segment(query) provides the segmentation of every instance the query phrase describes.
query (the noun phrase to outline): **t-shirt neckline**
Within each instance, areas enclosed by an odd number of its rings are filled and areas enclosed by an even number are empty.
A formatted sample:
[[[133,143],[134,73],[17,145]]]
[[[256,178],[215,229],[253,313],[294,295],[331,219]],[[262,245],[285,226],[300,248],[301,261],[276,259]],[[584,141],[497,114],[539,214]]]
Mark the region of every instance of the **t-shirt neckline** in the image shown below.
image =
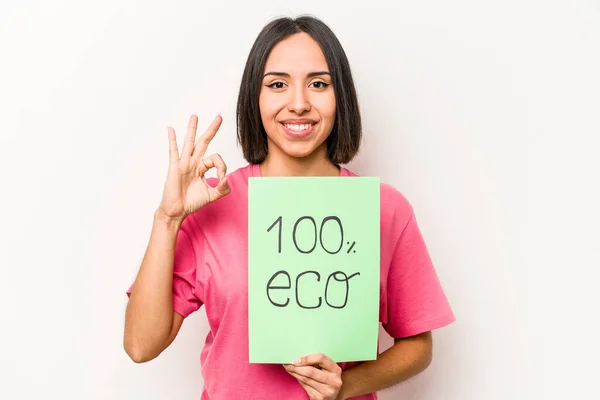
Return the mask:
[[[251,175],[255,177],[262,177],[262,175],[260,171],[259,164],[252,164],[250,165],[251,171]],[[349,172],[346,168],[339,166],[340,170],[340,177],[350,176]]]

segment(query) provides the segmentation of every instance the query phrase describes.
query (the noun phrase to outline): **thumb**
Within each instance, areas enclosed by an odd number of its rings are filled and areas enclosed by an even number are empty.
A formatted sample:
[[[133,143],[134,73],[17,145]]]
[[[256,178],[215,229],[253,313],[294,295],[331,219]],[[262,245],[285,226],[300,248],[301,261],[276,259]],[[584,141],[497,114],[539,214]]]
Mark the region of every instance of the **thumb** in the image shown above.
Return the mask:
[[[227,176],[220,180],[216,187],[212,188],[212,190],[215,196],[214,197],[215,200],[224,196],[230,193],[231,189],[228,182],[228,178]]]

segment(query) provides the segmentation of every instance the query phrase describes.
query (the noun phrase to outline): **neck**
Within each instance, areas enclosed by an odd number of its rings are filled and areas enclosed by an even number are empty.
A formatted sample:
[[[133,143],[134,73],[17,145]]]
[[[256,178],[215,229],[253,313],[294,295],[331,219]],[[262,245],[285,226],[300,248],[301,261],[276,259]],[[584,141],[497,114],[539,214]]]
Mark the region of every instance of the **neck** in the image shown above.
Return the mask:
[[[325,144],[306,157],[300,158],[293,157],[286,154],[281,151],[271,151],[276,146],[272,146],[266,158],[260,165],[261,175],[266,177],[271,176],[340,176],[340,171],[339,167],[332,163],[327,157]]]

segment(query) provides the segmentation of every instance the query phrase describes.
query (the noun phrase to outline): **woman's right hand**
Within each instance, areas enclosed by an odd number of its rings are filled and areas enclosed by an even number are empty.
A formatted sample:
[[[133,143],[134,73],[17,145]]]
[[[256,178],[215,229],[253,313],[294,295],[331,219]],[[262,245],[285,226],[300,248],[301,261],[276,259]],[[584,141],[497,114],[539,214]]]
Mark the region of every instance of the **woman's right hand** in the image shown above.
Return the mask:
[[[219,154],[214,154],[207,157],[203,157],[210,142],[219,128],[222,121],[221,115],[217,116],[195,145],[195,139],[198,120],[197,116],[192,115],[189,120],[187,133],[180,156],[173,127],[168,127],[169,147],[169,166],[168,173],[159,210],[165,217],[181,221],[188,215],[208,204],[228,194],[230,190],[226,175],[226,165]],[[206,182],[205,173],[212,168],[217,168],[218,183],[217,187],[212,187]]]

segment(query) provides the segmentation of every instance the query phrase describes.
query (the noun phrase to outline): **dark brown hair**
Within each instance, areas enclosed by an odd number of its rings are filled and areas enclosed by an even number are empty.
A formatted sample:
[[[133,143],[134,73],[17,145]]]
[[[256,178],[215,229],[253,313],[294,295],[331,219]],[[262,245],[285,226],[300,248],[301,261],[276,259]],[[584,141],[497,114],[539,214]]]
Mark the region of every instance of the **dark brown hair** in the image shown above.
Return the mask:
[[[302,32],[309,34],[319,45],[324,54],[331,76],[336,102],[336,116],[332,131],[326,141],[328,158],[335,164],[346,164],[357,154],[360,145],[362,133],[361,119],[356,91],[347,57],[338,39],[329,27],[323,21],[311,16],[302,16],[294,19],[286,17],[274,20],[266,25],[258,35],[250,51],[242,77],[237,105],[237,133],[238,141],[243,150],[244,158],[250,163],[260,163],[266,158],[268,150],[266,133],[261,118],[259,106],[259,98],[265,65],[268,57],[274,46],[291,35]]]

